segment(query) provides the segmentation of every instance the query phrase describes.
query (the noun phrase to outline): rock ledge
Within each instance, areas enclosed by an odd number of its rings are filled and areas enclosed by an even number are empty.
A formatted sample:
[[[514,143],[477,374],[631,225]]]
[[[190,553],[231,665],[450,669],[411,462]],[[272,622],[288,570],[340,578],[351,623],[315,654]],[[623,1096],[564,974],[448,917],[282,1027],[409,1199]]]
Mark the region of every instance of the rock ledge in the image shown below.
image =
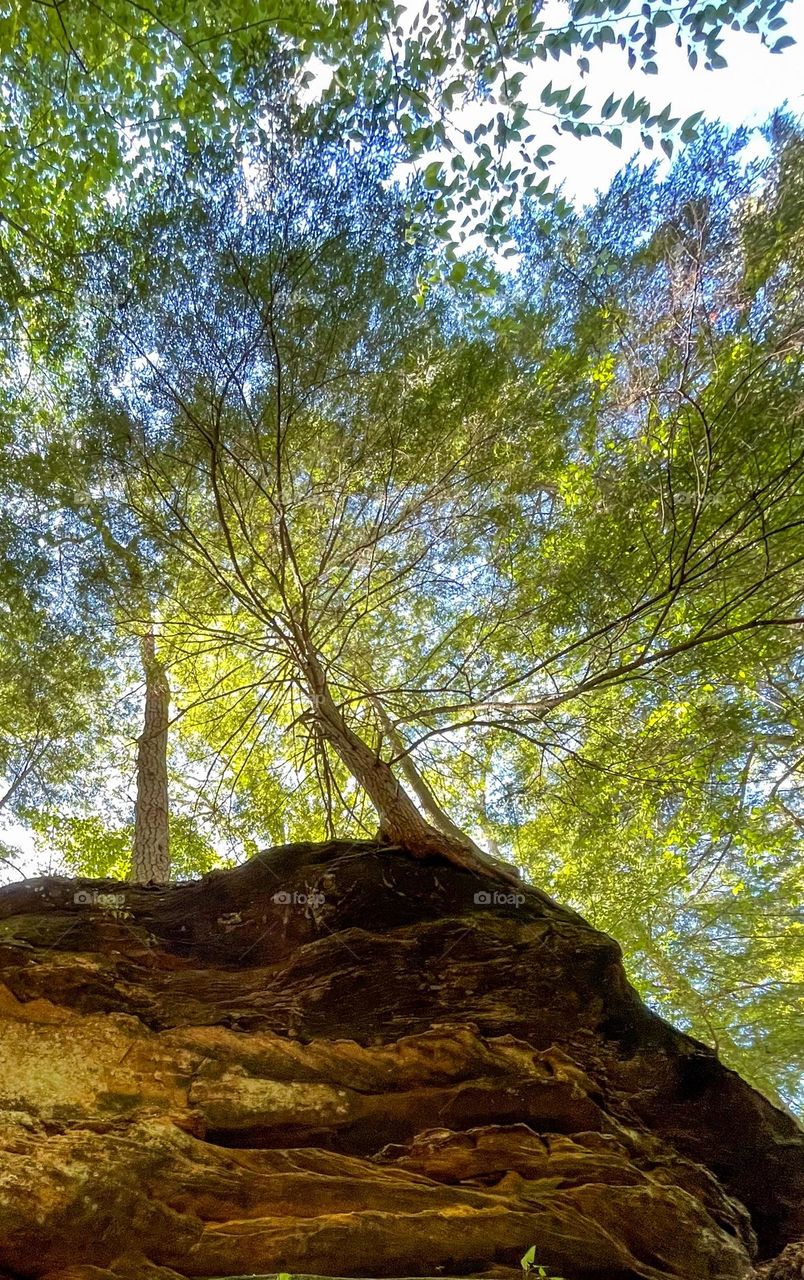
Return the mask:
[[[333,842],[270,850],[235,870],[164,889],[44,877],[0,890],[0,1280],[182,1280],[294,1274],[361,1277],[515,1277],[521,1255],[535,1244],[539,1263],[567,1280],[748,1280],[757,1265],[804,1236],[804,1141],[796,1126],[703,1047],[648,1012],[627,982],[616,943],[534,889],[508,894],[473,874],[366,842]],[[760,1273],[781,1280],[799,1274],[793,1246]]]

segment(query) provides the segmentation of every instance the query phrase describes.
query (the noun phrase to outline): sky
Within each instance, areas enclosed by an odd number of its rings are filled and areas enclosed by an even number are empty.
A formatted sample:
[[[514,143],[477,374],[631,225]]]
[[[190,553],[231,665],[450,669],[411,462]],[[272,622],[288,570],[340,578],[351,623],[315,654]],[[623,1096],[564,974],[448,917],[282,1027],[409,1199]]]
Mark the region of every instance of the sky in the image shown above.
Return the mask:
[[[685,118],[701,110],[709,120],[719,120],[731,127],[761,124],[776,109],[786,104],[795,116],[804,114],[804,0],[793,0],[783,12],[788,26],[774,35],[790,35],[798,42],[775,56],[755,36],[727,30],[719,52],[727,59],[727,67],[711,72],[690,68],[683,50],[675,47],[670,27],[657,32],[657,76],[628,73],[623,52],[609,45],[590,59],[590,75],[585,78],[590,102],[600,100],[611,92],[644,94],[659,109],[670,101],[675,114]],[[554,136],[556,167],[564,181],[564,193],[576,203],[585,204],[593,199],[596,189],[603,190],[633,153],[642,151],[647,162],[657,157],[641,148],[637,127],[625,132],[621,152],[602,138],[574,139],[568,135]],[[538,64],[537,73],[540,88],[544,75],[543,64]],[[555,85],[569,82],[556,74]]]
[[[683,51],[675,48],[670,27],[657,33],[658,74],[650,77],[628,72],[622,51],[609,45],[590,59],[590,75],[585,78],[589,101],[601,102],[610,92],[645,94],[658,110],[670,101],[676,114],[685,118],[701,110],[709,120],[718,119],[730,127],[761,124],[776,109],[786,105],[796,115],[804,114],[804,0],[791,0],[784,12],[788,28],[775,34],[791,34],[798,43],[774,56],[753,36],[728,30],[720,50],[729,65],[716,71],[691,70]],[[554,158],[565,195],[579,205],[592,201],[596,190],[605,188],[631,155],[641,152],[647,164],[657,156],[641,147],[638,128],[623,128],[624,139],[621,151],[603,139],[589,138],[577,141],[567,134],[549,136],[557,148]],[[38,861],[29,833],[13,821],[4,825],[0,817],[0,840],[15,848],[15,861],[28,875],[33,873]],[[537,63],[532,75],[531,97],[537,102],[546,77],[544,64]],[[557,68],[553,80],[558,87],[573,82],[568,71]],[[0,861],[0,883],[18,876]],[[551,0],[543,14],[549,26],[552,5],[561,14],[560,0]],[[569,68],[570,62],[565,59],[559,66]]]

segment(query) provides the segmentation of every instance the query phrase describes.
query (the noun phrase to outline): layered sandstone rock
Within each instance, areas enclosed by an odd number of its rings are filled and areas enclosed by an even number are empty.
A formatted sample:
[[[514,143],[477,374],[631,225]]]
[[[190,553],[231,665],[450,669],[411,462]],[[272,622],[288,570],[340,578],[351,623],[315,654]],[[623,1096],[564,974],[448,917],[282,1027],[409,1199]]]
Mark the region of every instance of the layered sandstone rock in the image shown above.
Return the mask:
[[[370,844],[336,842],[271,850],[234,871],[162,890],[48,877],[0,889],[0,1276],[70,1280],[164,1280],[299,1273],[329,1276],[515,1276],[521,1256],[534,1244],[538,1263],[569,1280],[741,1280],[804,1233],[804,1147],[797,1127],[695,1042],[668,1027],[643,1006],[625,979],[617,944],[533,889],[511,894],[469,873]]]

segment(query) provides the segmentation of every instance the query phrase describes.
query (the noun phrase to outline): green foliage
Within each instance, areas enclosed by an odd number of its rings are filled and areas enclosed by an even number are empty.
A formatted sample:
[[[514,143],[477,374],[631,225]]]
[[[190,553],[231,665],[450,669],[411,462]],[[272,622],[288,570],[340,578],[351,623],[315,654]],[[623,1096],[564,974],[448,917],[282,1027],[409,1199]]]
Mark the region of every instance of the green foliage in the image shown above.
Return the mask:
[[[52,813],[38,816],[38,828],[47,845],[58,853],[69,872],[90,878],[123,880],[127,878],[130,863],[132,831],[127,827],[111,831],[98,816],[78,817]]]
[[[177,150],[195,156],[211,145],[242,153],[296,119],[308,132],[345,137],[362,146],[384,129],[401,160],[411,160],[423,173],[422,191],[413,196],[417,217],[436,218],[449,238],[480,222],[492,238],[506,235],[506,219],[522,195],[544,195],[543,172],[552,164],[548,129],[621,142],[621,123],[637,122],[646,140],[659,139],[669,153],[675,140],[694,137],[697,116],[681,122],[668,103],[661,110],[636,90],[598,102],[593,91],[595,57],[610,44],[620,49],[624,71],[657,72],[657,30],[670,29],[692,66],[721,67],[722,33],[730,27],[753,34],[779,53],[792,41],[782,33],[784,0],[675,6],[645,5],[635,15],[624,0],[579,0],[567,5],[557,26],[548,27],[538,5],[501,0],[440,0],[415,10],[392,0],[349,0],[336,6],[301,0],[266,9],[251,0],[229,0],[225,8],[208,0],[159,0],[144,7],[113,0],[101,7],[72,0],[56,5],[23,0],[0,13],[0,76],[5,87],[0,114],[5,142],[0,163],[4,289],[34,346],[46,343],[65,323],[61,306],[71,279],[84,270],[77,250],[88,247],[112,208],[152,174],[161,157]],[[534,105],[528,85],[543,64],[541,101]],[[586,76],[592,66],[590,88],[566,86],[569,74]],[[466,131],[461,112],[469,104],[480,121]]]
[[[81,487],[80,460],[50,416],[48,398],[37,399],[33,373],[26,371],[24,379],[8,379],[0,388],[0,491],[3,497],[0,519],[0,779],[0,811],[17,811],[55,793],[61,779],[75,777],[89,765],[97,743],[107,730],[106,686],[98,668],[109,649],[97,555],[70,486]]]
[[[535,1245],[530,1247],[520,1261],[524,1276],[538,1277],[538,1280],[562,1280],[562,1278],[557,1276],[551,1276],[548,1272],[545,1267],[536,1262],[537,1247]]]
[[[55,813],[33,814],[35,828],[45,848],[58,856],[67,872],[90,878],[125,880],[129,877],[133,836],[133,823],[111,828],[102,817]],[[198,828],[188,813],[177,813],[170,816],[170,845],[172,872],[177,880],[193,878],[206,873],[214,868],[233,865],[222,857]]]

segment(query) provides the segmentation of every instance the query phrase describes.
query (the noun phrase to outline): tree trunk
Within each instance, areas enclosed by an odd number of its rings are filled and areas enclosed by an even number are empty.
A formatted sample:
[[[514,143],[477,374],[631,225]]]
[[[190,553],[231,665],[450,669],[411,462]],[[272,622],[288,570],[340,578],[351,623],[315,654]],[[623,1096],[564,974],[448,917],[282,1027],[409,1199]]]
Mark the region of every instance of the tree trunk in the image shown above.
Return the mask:
[[[307,652],[304,656],[304,664],[315,714],[323,735],[358,782],[364,788],[378,813],[383,838],[392,844],[399,845],[418,857],[440,856],[463,868],[494,877],[508,884],[520,885],[519,878],[514,868],[490,858],[454,826],[457,835],[447,833],[428,822],[395,776],[391,768],[349,726],[332,698],[324,671],[317,657]]]
[[[379,700],[374,698],[372,701],[382,728],[392,746],[398,761],[398,766],[429,821],[440,831],[456,840],[466,843],[476,852],[482,856],[489,856],[467,835],[457,826],[441,806],[424,778],[415,765],[402,738]]]
[[[151,629],[142,641],[141,648],[145,680],[145,711],[143,732],[138,741],[137,766],[137,790],[135,810],[135,828],[131,879],[138,883],[167,883],[170,871],[168,825],[167,742],[170,693],[166,673],[156,656],[154,633]]]

